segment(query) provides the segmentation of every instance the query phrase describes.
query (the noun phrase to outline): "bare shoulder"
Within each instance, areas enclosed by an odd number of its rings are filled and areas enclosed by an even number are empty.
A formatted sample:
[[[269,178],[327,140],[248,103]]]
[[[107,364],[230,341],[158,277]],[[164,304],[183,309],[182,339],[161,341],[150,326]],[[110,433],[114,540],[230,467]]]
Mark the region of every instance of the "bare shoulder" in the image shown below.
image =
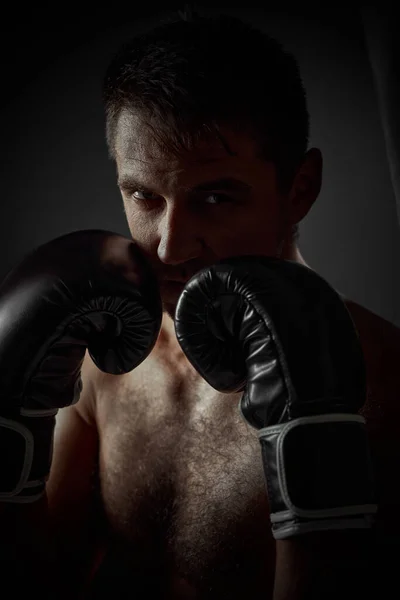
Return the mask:
[[[75,406],[81,417],[90,425],[97,425],[98,404],[100,396],[115,396],[129,377],[131,379],[130,374],[116,375],[102,371],[96,364],[90,355],[87,349],[85,355],[81,368],[82,390],[79,401]]]
[[[398,469],[400,462],[400,329],[390,322],[355,302],[345,301],[358,330],[366,361],[368,390],[366,403],[361,412],[366,419],[370,439],[379,499],[379,524],[387,537],[395,538],[400,545],[400,525],[396,516],[400,505],[400,480],[393,475]]]
[[[382,429],[382,433],[400,435],[400,329],[392,323],[353,301],[346,299],[346,304],[358,331],[365,358],[367,370],[368,394],[367,401],[363,411],[368,423],[373,430]]]
[[[165,410],[167,404],[166,400],[171,392],[176,386],[178,366],[170,347],[165,341],[161,331],[160,338],[148,356],[144,359],[130,371],[118,375],[102,371],[96,364],[87,350],[81,369],[81,374],[83,387],[81,397],[76,406],[78,411],[85,421],[95,426],[99,431],[103,431],[104,427],[109,427],[110,423],[118,421],[120,427],[132,427],[132,419],[128,418],[134,411],[136,424],[139,408],[141,413],[145,410],[149,417],[151,412],[150,407],[156,407],[160,411],[160,403]],[[151,396],[151,404],[146,401]]]
[[[348,309],[360,334],[361,341],[370,346],[375,346],[375,351],[380,350],[385,353],[392,352],[399,352],[400,348],[400,328],[395,325],[391,322],[350,299],[346,299],[345,302]]]
[[[79,400],[75,407],[75,408],[82,418],[90,425],[95,426],[96,424],[96,403],[97,392],[102,386],[107,379],[111,377],[110,375],[101,371],[95,364],[87,349],[85,355],[81,368],[82,392]]]

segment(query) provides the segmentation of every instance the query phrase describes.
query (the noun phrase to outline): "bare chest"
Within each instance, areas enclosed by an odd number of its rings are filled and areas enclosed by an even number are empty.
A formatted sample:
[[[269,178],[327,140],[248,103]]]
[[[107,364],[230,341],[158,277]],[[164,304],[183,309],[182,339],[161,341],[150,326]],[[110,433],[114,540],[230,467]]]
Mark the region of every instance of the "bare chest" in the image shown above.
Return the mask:
[[[211,589],[220,597],[234,597],[244,585],[248,592],[249,579],[256,588],[268,585],[268,572],[274,565],[273,544],[270,531],[266,491],[259,444],[256,433],[242,419],[238,410],[239,394],[221,395],[192,373],[180,378],[169,371],[152,371],[150,362],[119,388],[113,399],[105,388],[98,399],[99,427],[101,434],[100,470],[101,494],[108,522],[116,544],[142,572],[157,562],[160,569],[190,583],[199,595],[202,589],[205,597],[212,598]]]
[[[257,433],[241,419],[238,408],[239,394],[220,395],[191,371],[169,368],[148,358],[137,370],[117,383],[113,381],[97,390],[97,415],[100,438],[99,474],[101,498],[110,532],[113,561],[111,566],[113,597],[117,598],[115,586],[135,585],[137,599],[148,597],[151,590],[157,598],[233,599],[261,595],[268,599],[272,587],[275,556],[270,528],[266,488]],[[366,353],[369,383],[368,401],[363,411],[373,440],[373,450],[383,521],[393,523],[392,513],[386,509],[399,494],[391,485],[394,460],[398,463],[398,452],[387,441],[391,423],[398,423],[391,389],[398,389],[382,370],[373,353]]]

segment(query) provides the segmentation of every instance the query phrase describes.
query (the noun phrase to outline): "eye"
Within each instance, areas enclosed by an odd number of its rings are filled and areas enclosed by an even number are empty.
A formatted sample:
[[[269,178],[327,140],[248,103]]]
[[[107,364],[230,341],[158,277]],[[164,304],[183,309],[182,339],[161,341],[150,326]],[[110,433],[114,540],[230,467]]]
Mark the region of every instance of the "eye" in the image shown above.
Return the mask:
[[[158,197],[157,195],[147,191],[143,190],[136,190],[132,193],[132,197],[136,200],[141,201],[147,201],[157,199]]]
[[[224,194],[214,193],[213,193],[206,196],[205,199],[206,204],[212,204],[217,205],[228,202],[232,202],[232,199]]]
[[[141,209],[146,210],[151,210],[159,206],[160,195],[159,195],[146,190],[135,189],[129,194],[129,198]]]

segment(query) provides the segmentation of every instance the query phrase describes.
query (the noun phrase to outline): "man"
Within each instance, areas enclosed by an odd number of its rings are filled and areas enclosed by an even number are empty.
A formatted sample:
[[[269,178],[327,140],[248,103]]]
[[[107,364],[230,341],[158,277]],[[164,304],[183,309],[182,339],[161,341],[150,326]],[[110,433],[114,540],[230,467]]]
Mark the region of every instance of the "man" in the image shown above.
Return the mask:
[[[264,34],[231,17],[174,21],[140,36],[121,50],[107,70],[104,91],[109,149],[116,166],[118,181],[132,238],[150,262],[159,282],[164,311],[161,331],[152,353],[137,369],[118,377],[101,372],[87,354],[82,371],[83,389],[79,403],[59,411],[52,466],[47,491],[52,527],[57,536],[62,578],[58,597],[113,598],[131,596],[135,598],[271,598],[275,571],[275,543],[271,533],[259,444],[256,433],[242,420],[237,409],[239,394],[218,394],[191,366],[176,341],[173,319],[178,298],[186,281],[200,269],[232,255],[257,254],[305,263],[297,243],[297,226],[316,202],[321,186],[322,160],[320,150],[308,148],[308,117],[305,95],[295,59]],[[378,527],[395,539],[399,488],[392,474],[399,459],[398,441],[399,425],[397,360],[400,346],[400,334],[396,327],[346,298],[346,303],[359,333],[367,365],[369,394],[364,410],[376,464],[381,511]],[[331,537],[324,568],[342,552],[351,568],[366,575],[362,546]],[[284,560],[288,578],[302,569],[302,553],[297,562],[290,553]]]

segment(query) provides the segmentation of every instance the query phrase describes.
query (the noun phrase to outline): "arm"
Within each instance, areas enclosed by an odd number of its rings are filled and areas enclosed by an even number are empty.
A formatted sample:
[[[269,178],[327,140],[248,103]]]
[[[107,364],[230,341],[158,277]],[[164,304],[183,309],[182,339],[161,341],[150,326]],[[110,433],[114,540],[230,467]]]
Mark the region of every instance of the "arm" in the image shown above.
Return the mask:
[[[47,496],[45,493],[40,499],[32,503],[24,504],[0,504],[0,574],[3,587],[13,589],[18,585],[20,593],[24,594],[31,590],[36,591],[45,587],[52,575],[55,560],[50,531],[48,517]],[[48,590],[43,593],[43,598],[51,597]]]
[[[332,600],[342,597],[364,598],[369,597],[379,597],[378,591],[382,589],[377,561],[377,550],[373,530],[355,530],[351,531],[333,531],[307,534],[289,539],[276,541],[276,556],[275,579],[273,600]]]
[[[400,507],[400,484],[397,475],[400,462],[400,435],[389,433],[389,427],[381,426],[369,437],[378,497],[378,509],[375,529],[332,532],[325,532],[319,535],[315,533],[289,539],[276,541],[276,555],[274,600],[314,600],[322,597],[327,600],[353,594],[354,598],[380,597],[387,598],[398,595],[400,589],[398,577],[400,550],[400,523],[398,518]],[[389,402],[398,405],[397,398],[398,392],[393,388],[384,390],[386,394],[379,403],[378,397],[373,400],[380,408]],[[393,374],[387,374],[385,384],[389,382]],[[391,427],[398,422],[398,418],[394,418]]]
[[[104,540],[104,523],[102,519],[99,503],[92,481],[97,458],[97,433],[81,417],[77,410],[71,409],[60,426],[59,441],[64,437],[64,446],[58,450],[58,454],[49,484],[48,500],[49,512],[57,557],[57,578],[65,593],[65,597],[70,597],[88,583],[94,570],[102,555]],[[58,487],[57,479],[60,483]]]
[[[97,473],[99,440],[95,417],[94,381],[96,368],[87,354],[82,367],[82,378],[86,392],[77,404],[60,411],[58,415],[55,431],[53,461],[47,488],[49,515],[58,562],[57,569],[58,585],[67,598],[76,597],[78,590],[82,590],[101,554],[104,541],[104,530],[98,491],[94,483]]]
[[[274,600],[310,600],[338,598],[352,589],[359,592],[363,586],[369,592],[369,576],[374,557],[374,531],[372,526],[377,506],[365,422],[358,412],[365,402],[366,388],[364,359],[358,336],[346,307],[333,288],[317,274],[303,265],[262,257],[235,257],[220,262],[193,277],[179,299],[175,316],[177,338],[188,358],[208,383],[220,391],[244,390],[239,406],[243,418],[258,431],[266,480],[272,530],[276,543],[276,575]]]
[[[100,550],[101,530],[100,518],[92,483],[92,476],[97,464],[98,446],[98,436],[93,413],[94,401],[92,379],[95,367],[87,354],[82,367],[83,392],[78,404],[60,410],[57,416],[54,438],[53,459],[45,494],[33,503],[0,504],[0,517],[3,576],[9,576],[15,586],[15,581],[26,582],[30,591],[39,590],[42,597],[52,597],[56,588],[58,598],[79,598],[78,593],[82,590]]]
[[[70,597],[69,589],[83,584],[95,545],[93,534],[97,529],[90,479],[97,460],[98,439],[92,412],[94,364],[99,372],[118,374],[129,372],[147,357],[156,341],[162,317],[161,304],[155,276],[133,242],[114,233],[96,230],[74,232],[51,241],[27,256],[6,278],[0,287],[0,571],[3,581],[18,589],[18,596],[39,592],[41,598]],[[87,359],[86,353],[90,353],[93,363]]]

